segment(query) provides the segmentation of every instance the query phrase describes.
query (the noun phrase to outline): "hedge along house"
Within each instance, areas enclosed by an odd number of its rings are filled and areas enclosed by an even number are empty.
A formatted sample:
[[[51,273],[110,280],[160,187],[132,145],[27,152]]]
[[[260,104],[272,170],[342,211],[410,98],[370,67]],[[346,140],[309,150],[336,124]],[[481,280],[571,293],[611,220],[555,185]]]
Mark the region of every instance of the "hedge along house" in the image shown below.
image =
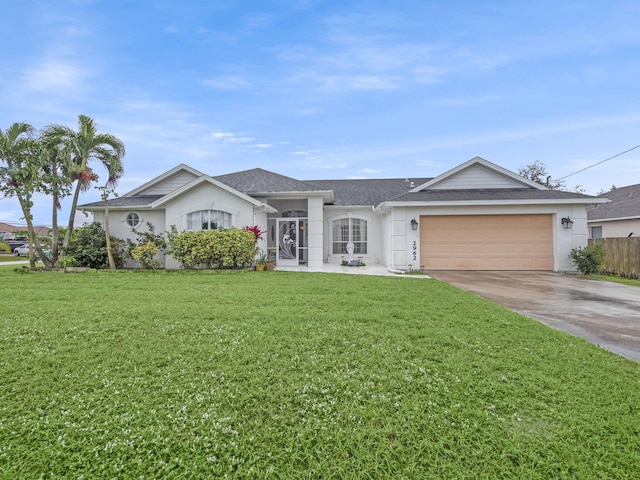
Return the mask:
[[[135,238],[132,230],[146,229],[149,221],[159,233],[175,225],[179,231],[253,226],[257,225],[266,232],[259,246],[275,258],[277,267],[306,266],[314,270],[321,269],[324,263],[339,263],[351,259],[368,264],[382,264],[393,270],[423,269],[444,270],[530,270],[565,271],[574,270],[568,255],[572,248],[587,245],[587,206],[605,203],[607,199],[549,189],[483,159],[476,157],[435,178],[415,178],[301,181],[258,168],[213,177],[181,164],[121,197],[109,200],[110,234],[122,238]],[[94,213],[95,221],[104,222],[104,203],[96,202],[80,207]],[[166,268],[180,268],[179,264],[169,256],[164,260]]]

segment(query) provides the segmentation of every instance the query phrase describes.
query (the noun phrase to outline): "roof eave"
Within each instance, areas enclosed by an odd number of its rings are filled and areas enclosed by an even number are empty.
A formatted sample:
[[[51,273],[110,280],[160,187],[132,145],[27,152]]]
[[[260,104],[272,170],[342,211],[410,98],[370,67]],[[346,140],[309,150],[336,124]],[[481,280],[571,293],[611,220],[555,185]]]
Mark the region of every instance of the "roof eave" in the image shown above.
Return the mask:
[[[451,206],[472,205],[476,206],[491,205],[558,205],[556,204],[568,205],[583,204],[588,205],[596,203],[608,203],[596,200],[598,199],[514,199],[510,200],[466,200],[444,201],[393,201],[383,202],[378,206],[382,208],[389,207],[410,207],[433,206]]]
[[[598,223],[602,222],[623,221],[636,220],[640,220],[640,215],[635,215],[637,216],[618,217],[614,218],[606,218],[588,219],[587,222],[589,223],[594,222],[598,222]]]
[[[254,197],[277,198],[302,198],[322,196],[325,202],[334,202],[334,194],[333,190],[319,190],[317,191],[294,191],[272,192],[246,192],[247,195]]]

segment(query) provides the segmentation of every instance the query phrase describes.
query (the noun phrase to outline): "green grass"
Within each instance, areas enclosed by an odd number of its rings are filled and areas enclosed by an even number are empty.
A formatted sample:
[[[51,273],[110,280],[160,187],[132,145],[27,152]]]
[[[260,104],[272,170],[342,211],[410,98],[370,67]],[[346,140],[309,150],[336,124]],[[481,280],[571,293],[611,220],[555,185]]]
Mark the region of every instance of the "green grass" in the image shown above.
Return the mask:
[[[13,254],[0,254],[0,264],[4,262],[10,262],[23,260],[28,262],[28,258],[23,256],[18,257]]]
[[[7,265],[0,270],[0,479],[98,478],[317,478],[620,479],[637,477],[640,467],[640,365],[435,280],[395,277],[277,272],[175,272],[19,273]]]
[[[627,285],[640,287],[640,279],[635,279],[622,277],[614,275],[588,275],[588,278],[599,280],[611,281],[612,282],[619,283]]]

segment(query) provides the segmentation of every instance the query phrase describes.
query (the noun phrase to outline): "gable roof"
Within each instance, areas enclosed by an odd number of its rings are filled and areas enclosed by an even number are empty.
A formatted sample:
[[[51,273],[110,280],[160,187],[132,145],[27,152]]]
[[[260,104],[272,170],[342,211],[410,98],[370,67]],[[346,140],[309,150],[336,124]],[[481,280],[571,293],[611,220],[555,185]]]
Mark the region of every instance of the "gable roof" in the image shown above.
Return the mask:
[[[168,182],[171,178],[175,178],[181,174],[188,174],[190,179],[193,179],[204,175],[205,174],[183,163],[182,163],[175,167],[129,192],[123,195],[125,197],[130,197],[143,194],[143,192],[153,190],[154,187],[157,187],[163,183]],[[187,182],[185,178],[181,183],[183,184]]]
[[[607,200],[577,193],[553,190],[511,172],[480,157],[475,157],[470,160],[422,184],[399,196],[381,202],[380,207],[419,205],[445,205],[466,204],[470,205],[503,204],[589,204],[605,202]]]
[[[472,186],[470,183],[474,176],[483,188],[494,188],[498,189],[505,188],[509,189],[520,188],[529,188],[537,190],[549,190],[544,186],[536,183],[488,161],[480,157],[474,157],[466,162],[418,186],[410,191],[417,192],[429,189],[458,189],[456,188],[468,189]]]
[[[629,186],[616,188],[597,197],[602,198],[607,198],[611,200],[610,203],[601,204],[595,208],[588,210],[587,215],[588,221],[604,221],[640,218],[640,184],[635,184]]]
[[[256,199],[213,178],[207,175],[202,175],[191,182],[186,184],[170,193],[170,194],[165,195],[153,202],[150,206],[154,208],[158,207],[181,195],[196,186],[207,183],[226,191],[256,206],[263,206],[264,204]]]
[[[417,205],[478,204],[531,204],[542,203],[591,204],[606,203],[608,199],[549,189],[479,157],[475,157],[435,178],[393,178],[381,179],[299,180],[259,168],[210,177],[184,164],[179,165],[119,198],[109,200],[109,206],[120,209],[133,207],[142,208],[156,208],[196,186],[206,182],[237,196],[256,206],[266,206],[259,198],[301,198],[321,195],[325,204],[337,206],[364,206],[383,207]],[[104,202],[95,202],[80,206],[89,210],[98,210],[104,207]]]

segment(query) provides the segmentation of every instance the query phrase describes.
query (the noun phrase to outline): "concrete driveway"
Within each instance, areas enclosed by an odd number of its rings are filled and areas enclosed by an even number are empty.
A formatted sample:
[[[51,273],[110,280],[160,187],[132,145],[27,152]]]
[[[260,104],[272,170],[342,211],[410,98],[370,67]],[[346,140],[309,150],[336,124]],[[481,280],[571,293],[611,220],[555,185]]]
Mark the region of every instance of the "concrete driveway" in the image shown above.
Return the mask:
[[[429,275],[459,288],[466,290],[575,336],[581,337],[610,351],[636,361],[640,361],[640,288],[602,281],[591,280],[568,274],[540,272],[529,272],[429,271]]]

